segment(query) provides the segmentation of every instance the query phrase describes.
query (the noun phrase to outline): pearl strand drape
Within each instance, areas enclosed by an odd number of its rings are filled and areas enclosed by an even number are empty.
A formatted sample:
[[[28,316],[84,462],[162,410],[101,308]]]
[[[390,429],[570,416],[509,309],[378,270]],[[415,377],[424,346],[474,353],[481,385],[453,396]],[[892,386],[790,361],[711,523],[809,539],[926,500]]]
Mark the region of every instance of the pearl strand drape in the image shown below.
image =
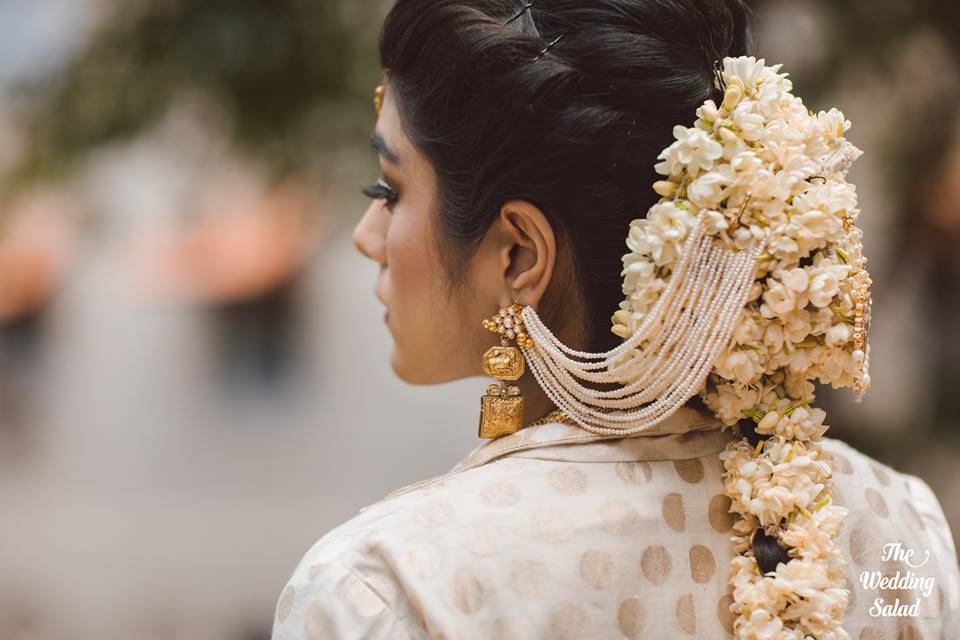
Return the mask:
[[[628,339],[608,352],[593,353],[574,350],[559,341],[528,305],[522,312],[524,324],[534,344],[521,349],[535,378],[556,406],[562,409],[582,427],[595,433],[628,435],[651,428],[671,415],[701,389],[716,358],[727,345],[754,280],[755,260],[762,248],[761,242],[739,252],[722,247],[704,232],[704,212],[700,213],[682,248],[682,255],[657,301]],[[615,383],[615,389],[599,390],[582,385],[577,379],[589,382]]]

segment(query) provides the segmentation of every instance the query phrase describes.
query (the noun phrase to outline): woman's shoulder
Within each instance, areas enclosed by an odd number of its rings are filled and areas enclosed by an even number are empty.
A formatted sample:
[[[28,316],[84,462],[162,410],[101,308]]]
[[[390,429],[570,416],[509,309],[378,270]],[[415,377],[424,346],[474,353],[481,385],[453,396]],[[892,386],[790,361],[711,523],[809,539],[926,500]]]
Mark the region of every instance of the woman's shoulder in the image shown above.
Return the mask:
[[[877,522],[889,522],[921,539],[934,532],[949,534],[949,526],[937,496],[931,488],[922,478],[894,468],[875,459],[845,442],[834,438],[824,437],[821,441],[821,448],[826,451],[834,467],[833,481],[839,493],[838,503],[860,516],[869,516]],[[951,551],[954,547],[952,536],[948,536]]]
[[[912,530],[923,531],[926,524],[946,525],[946,520],[936,494],[922,478],[905,472],[879,461],[841,440],[825,437],[820,442],[821,448],[828,453],[835,470],[833,480],[847,502],[865,504],[877,517],[901,520]]]
[[[404,582],[402,574],[411,557],[416,558],[414,545],[405,554],[394,541],[411,540],[404,532],[412,503],[416,502],[418,495],[416,490],[395,499],[385,499],[369,504],[352,517],[324,534],[304,553],[281,591],[275,610],[272,640],[297,640],[316,637],[361,637],[375,639],[420,637],[417,630],[423,626],[417,615],[417,609],[401,586]]]
[[[274,640],[303,638],[304,625],[315,625],[320,637],[330,629],[346,629],[329,637],[420,637],[426,624],[424,616],[429,614],[434,624],[451,624],[443,617],[472,607],[472,583],[465,575],[467,557],[475,571],[501,547],[506,527],[502,520],[494,521],[485,510],[517,502],[522,481],[517,478],[518,465],[509,461],[496,461],[479,467],[425,479],[402,488],[362,508],[356,515],[322,536],[302,557],[278,599],[274,623]],[[451,583],[452,592],[442,597],[435,588],[438,580]],[[347,600],[348,607],[330,607],[325,605]],[[390,631],[379,636],[381,627]]]
[[[895,601],[890,591],[870,581],[872,575],[899,576],[915,581],[909,584],[905,582],[895,594],[902,603],[915,602],[919,608],[918,624],[960,616],[960,571],[953,533],[936,494],[922,478],[896,469],[875,459],[840,440],[824,437],[820,447],[830,454],[834,467],[834,485],[837,491],[836,503],[850,511],[838,538],[839,545],[846,550],[849,561],[847,579],[856,595],[849,614],[875,626],[884,615],[870,610],[881,597],[885,603]]]

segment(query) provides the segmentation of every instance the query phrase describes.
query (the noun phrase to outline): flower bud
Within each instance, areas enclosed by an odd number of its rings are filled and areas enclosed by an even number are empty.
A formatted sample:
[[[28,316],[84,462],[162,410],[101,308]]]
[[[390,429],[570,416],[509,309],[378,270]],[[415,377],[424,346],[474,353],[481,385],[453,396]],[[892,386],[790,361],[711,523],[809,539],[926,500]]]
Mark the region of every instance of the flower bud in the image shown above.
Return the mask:
[[[781,415],[775,411],[771,411],[766,413],[757,426],[757,431],[764,433],[771,432],[778,423]]]
[[[676,192],[677,186],[674,182],[667,180],[659,180],[653,183],[653,189],[658,194],[665,197],[670,197]]]
[[[631,334],[629,330],[625,325],[621,324],[614,324],[611,330],[614,334],[624,339],[629,338]]]
[[[722,103],[722,108],[729,112],[733,110],[739,102],[743,96],[742,88],[736,84],[727,85]]]
[[[613,314],[612,319],[614,323],[620,324],[627,325],[630,319],[631,315],[630,311],[625,309],[619,309]]]

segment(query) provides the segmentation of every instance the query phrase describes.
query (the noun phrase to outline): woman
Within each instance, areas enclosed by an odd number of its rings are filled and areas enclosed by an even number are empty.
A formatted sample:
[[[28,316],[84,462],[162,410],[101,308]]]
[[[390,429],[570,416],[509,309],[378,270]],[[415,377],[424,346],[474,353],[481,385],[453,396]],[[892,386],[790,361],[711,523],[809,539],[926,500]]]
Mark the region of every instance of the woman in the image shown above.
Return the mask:
[[[386,19],[379,48],[386,79],[376,95],[379,113],[373,141],[381,159],[381,178],[364,192],[374,200],[353,234],[357,248],[382,267],[376,290],[395,344],[391,367],[412,384],[434,384],[482,373],[502,379],[481,398],[480,436],[488,439],[447,473],[400,489],[321,538],[305,555],[278,600],[273,638],[848,638],[942,637],[960,621],[960,579],[952,536],[936,497],[922,480],[887,467],[824,434],[823,412],[811,406],[814,379],[865,390],[869,277],[860,258],[853,199],[831,217],[813,199],[835,204],[854,195],[842,176],[858,151],[841,138],[848,124],[838,112],[807,113],[782,75],[750,57],[745,8],[737,1],[651,0],[398,0]],[[588,370],[568,354],[596,355],[607,371]],[[789,136],[807,127],[813,136],[798,148]],[[808,205],[780,226],[785,209]],[[763,173],[771,156],[781,171]]]

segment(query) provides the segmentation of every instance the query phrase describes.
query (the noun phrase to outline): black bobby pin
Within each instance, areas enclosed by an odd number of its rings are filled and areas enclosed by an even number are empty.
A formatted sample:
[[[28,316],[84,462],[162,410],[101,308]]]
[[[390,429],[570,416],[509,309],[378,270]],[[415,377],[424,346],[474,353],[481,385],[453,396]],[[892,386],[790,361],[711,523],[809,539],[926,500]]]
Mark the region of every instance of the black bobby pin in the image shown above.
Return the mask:
[[[534,1],[532,0],[524,3],[524,7],[512,17],[504,23],[505,25],[509,24],[520,17],[526,12],[533,7]]]
[[[719,85],[721,93],[725,93],[726,85],[723,76],[723,67],[722,63],[719,59],[715,59],[713,63],[713,68],[717,83]]]
[[[633,176],[624,176],[619,165],[619,160],[624,148],[638,125],[640,115],[638,112],[627,132],[624,142],[619,148],[609,169],[605,169],[628,194],[633,194]],[[521,18],[526,13],[530,12],[529,21],[529,28],[540,37],[539,31],[533,21],[531,10],[535,4],[535,0],[524,0],[522,8],[504,22],[505,26]],[[536,62],[549,52],[567,33],[561,33],[544,47],[530,62]],[[607,86],[612,90],[612,85]]]
[[[548,52],[551,48],[561,40],[566,34],[562,33],[549,43],[546,46],[532,61],[535,62]]]
[[[535,3],[535,0],[525,0],[522,8],[503,24],[507,25],[516,20],[532,9]],[[531,60],[535,62],[545,55],[548,51],[562,39],[567,34],[563,33],[546,45],[544,49],[540,51],[538,55]],[[530,25],[535,33],[539,36],[539,31],[533,23],[531,12]]]

